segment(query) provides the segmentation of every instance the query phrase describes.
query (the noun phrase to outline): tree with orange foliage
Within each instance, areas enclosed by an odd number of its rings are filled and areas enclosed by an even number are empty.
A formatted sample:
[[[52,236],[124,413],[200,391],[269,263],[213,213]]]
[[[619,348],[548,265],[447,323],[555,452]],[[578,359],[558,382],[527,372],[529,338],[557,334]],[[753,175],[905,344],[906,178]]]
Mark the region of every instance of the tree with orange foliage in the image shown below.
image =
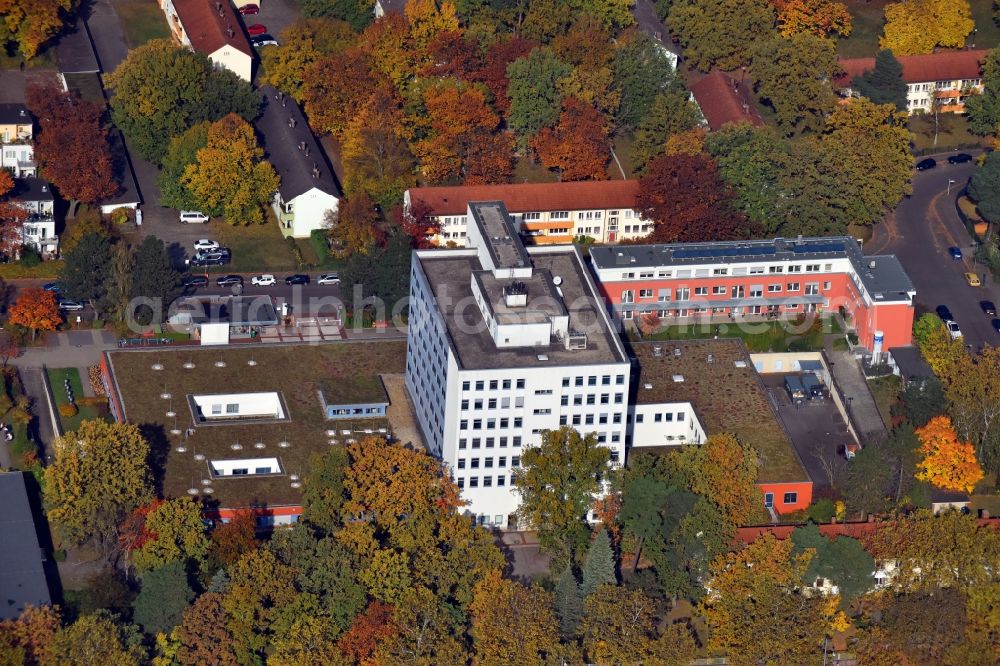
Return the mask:
[[[669,156],[682,154],[691,155],[697,155],[705,153],[705,144],[706,132],[701,126],[693,129],[682,132],[671,134],[666,138],[664,154]]]
[[[515,139],[509,131],[502,131],[491,133],[484,130],[473,132],[466,147],[464,184],[470,185],[501,184],[510,182],[514,171]]]
[[[834,33],[842,37],[850,36],[852,28],[852,16],[846,5],[835,0],[771,0],[778,14],[777,18],[780,32],[785,38],[800,32],[808,32],[824,38]]]
[[[68,217],[74,217],[79,202],[93,203],[118,191],[119,186],[115,180],[111,152],[107,134],[102,121],[105,106],[83,99],[75,93],[64,92],[53,84],[41,86],[31,85],[26,92],[28,105],[38,120],[40,130],[33,139],[36,157],[46,176],[59,190],[62,196],[71,200]]]
[[[529,54],[538,43],[521,37],[515,36],[508,39],[495,42],[489,46],[483,57],[482,67],[471,73],[470,79],[475,82],[483,83],[492,95],[492,104],[499,113],[506,114],[510,106],[510,99],[507,93],[507,89],[509,82],[507,75],[507,67],[514,61]]]
[[[731,188],[720,179],[715,162],[706,156],[680,154],[659,156],[648,163],[646,172],[639,181],[638,206],[642,217],[653,222],[654,228],[648,239],[652,242],[695,242],[711,240],[733,240],[751,237],[750,223],[730,205],[734,196]]]
[[[471,72],[477,69],[480,63],[477,43],[465,37],[464,33],[459,30],[441,32],[435,35],[427,46],[428,61],[420,71],[423,76],[443,78],[454,78],[469,80]]]
[[[66,19],[76,6],[75,0],[0,0],[0,20],[5,41],[13,41],[26,59],[32,59],[50,39],[56,36],[63,27]]]
[[[387,79],[373,70],[368,52],[359,48],[353,48],[321,59],[308,66],[302,75],[303,83],[302,93],[305,110],[309,118],[310,125],[318,131],[332,133],[338,140],[343,140],[345,131],[350,123],[368,103],[376,91],[388,85]]]
[[[16,256],[23,244],[23,224],[28,216],[27,209],[12,201],[0,201],[0,253],[10,256]],[[14,179],[6,169],[0,169],[0,199],[12,191],[15,185]]]
[[[398,632],[393,618],[394,607],[379,601],[373,601],[366,607],[364,611],[356,616],[350,627],[338,640],[338,648],[357,663],[366,663],[374,653],[379,644]]]
[[[217,526],[210,534],[209,560],[218,567],[226,567],[236,562],[245,554],[255,549],[260,545],[260,541],[256,538],[256,521],[252,512],[248,510],[238,511],[230,522]]]
[[[441,183],[455,180],[466,173],[470,149],[482,133],[492,134],[498,126],[500,119],[489,107],[481,90],[464,83],[452,81],[443,81],[427,88],[423,94],[423,103],[426,114],[423,118],[412,117],[411,121],[420,128],[426,129],[426,135],[413,145],[413,151],[420,163],[420,169],[428,183]]]
[[[969,493],[985,475],[977,460],[972,443],[959,441],[949,416],[938,416],[931,419],[924,427],[916,429],[915,432],[921,444],[920,450],[924,458],[917,464],[916,478],[930,483],[944,489]]]
[[[334,256],[344,259],[357,254],[367,255],[373,248],[384,244],[386,236],[373,201],[365,192],[361,191],[341,201],[337,210],[328,212],[325,220],[329,228],[329,237],[331,244],[331,252]]]
[[[227,628],[230,618],[222,603],[224,596],[214,592],[206,592],[197,598],[193,604],[184,612],[182,622],[173,632],[173,637],[180,643],[175,657],[180,666],[199,666],[203,664],[212,664],[218,666],[235,666],[239,664],[235,650],[234,637]]]
[[[36,336],[38,331],[53,331],[57,329],[62,320],[54,293],[35,287],[23,290],[9,310],[8,322],[23,326],[32,331],[32,341]]]
[[[430,42],[438,35],[445,32],[459,32],[459,24],[455,9],[455,4],[447,0],[442,1],[439,6],[437,0],[409,0],[405,5],[404,13],[409,29],[409,38],[413,48],[420,50],[425,49]]]
[[[411,243],[415,249],[426,249],[435,246],[429,238],[438,232],[438,226],[432,216],[433,212],[430,206],[420,200],[413,202],[405,211],[402,205],[398,205],[392,209],[391,217],[407,236],[411,238]]]
[[[537,586],[527,587],[517,582],[504,579],[499,571],[494,570],[488,573],[475,587],[474,599],[470,605],[472,620],[471,634],[474,640],[477,664],[534,664],[555,663],[555,658],[560,652],[559,632],[551,594]]]
[[[349,122],[343,134],[341,154],[345,172],[344,187],[348,197],[363,191],[386,210],[401,199],[404,191],[415,184],[415,160],[404,137],[405,133],[399,97],[390,86],[384,86],[373,94],[370,100]]]
[[[409,39],[409,27],[404,17],[396,13],[389,13],[367,27],[358,39],[358,46],[367,54],[373,71],[391,81],[397,89],[404,89],[405,83],[412,78],[418,65],[417,56],[422,54],[422,49],[414,49]]]
[[[48,646],[61,625],[59,612],[51,606],[35,606],[27,605],[17,618],[0,621],[0,661],[7,663],[39,664],[48,662]],[[13,657],[15,653],[20,653],[21,661],[14,660],[7,662],[3,657]]]
[[[559,173],[561,180],[568,181],[607,178],[606,168],[610,155],[607,139],[609,131],[605,118],[592,106],[572,97],[563,100],[561,116],[555,128],[544,128],[529,142],[544,166]]]

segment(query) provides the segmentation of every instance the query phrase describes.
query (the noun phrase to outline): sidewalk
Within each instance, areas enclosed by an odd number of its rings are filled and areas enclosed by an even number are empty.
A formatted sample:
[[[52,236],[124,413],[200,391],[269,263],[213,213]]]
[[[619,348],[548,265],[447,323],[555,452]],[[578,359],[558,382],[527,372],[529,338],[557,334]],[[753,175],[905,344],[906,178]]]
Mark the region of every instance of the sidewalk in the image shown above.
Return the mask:
[[[46,339],[46,345],[42,347],[26,347],[20,357],[11,360],[11,364],[21,367],[73,367],[84,368],[99,363],[102,351],[118,348],[117,339],[112,332],[100,330],[78,330],[65,332],[49,333]],[[86,381],[86,374],[81,378]]]
[[[869,388],[866,380],[856,358],[849,352],[832,350],[828,348],[826,353],[830,361],[829,366],[836,385],[847,404],[847,411],[863,446],[882,441],[888,435],[888,431]]]

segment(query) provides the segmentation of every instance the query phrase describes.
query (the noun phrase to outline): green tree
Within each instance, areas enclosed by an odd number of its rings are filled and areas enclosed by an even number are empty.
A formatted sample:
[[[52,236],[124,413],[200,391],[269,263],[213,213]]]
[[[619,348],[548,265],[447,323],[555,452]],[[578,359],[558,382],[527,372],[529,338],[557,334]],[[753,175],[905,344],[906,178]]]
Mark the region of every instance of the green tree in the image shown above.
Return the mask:
[[[589,663],[610,664],[629,664],[646,663],[653,655],[655,632],[655,608],[653,602],[639,590],[631,590],[625,587],[607,584],[599,586],[586,600],[584,617],[581,627],[584,647]]]
[[[568,561],[556,585],[554,592],[555,609],[559,619],[561,635],[568,639],[576,635],[577,629],[583,613],[583,596],[570,563]]]
[[[858,540],[845,536],[840,536],[832,540],[821,534],[818,526],[813,524],[793,530],[791,537],[793,544],[792,557],[810,549],[815,551],[803,578],[808,584],[818,578],[825,578],[838,587],[842,605],[846,607],[851,600],[869,591],[874,585],[873,575],[876,569],[875,561]]]
[[[331,18],[343,20],[349,24],[355,31],[360,32],[374,20],[372,3],[359,0],[300,0],[300,6],[303,16],[308,19],[317,18]]]
[[[766,235],[779,235],[783,220],[779,210],[782,205],[784,191],[782,181],[785,176],[785,166],[788,162],[789,144],[772,128],[760,128],[744,123],[724,127],[708,136],[706,140],[706,148],[718,165],[719,174],[723,180],[732,185],[736,195],[733,205],[761,228]]]
[[[125,242],[120,242],[113,246],[111,263],[108,269],[108,284],[100,309],[107,312],[114,321],[123,322],[127,320],[130,304],[133,294],[133,282],[135,266],[135,255],[131,247]]]
[[[970,130],[976,134],[985,136],[996,133],[1000,124],[1000,48],[994,48],[988,53],[983,65],[982,74],[983,91],[977,95],[969,95],[965,102],[965,108],[969,121]]]
[[[627,530],[637,538],[632,566],[635,571],[644,546],[649,541],[658,549],[662,547],[664,524],[663,510],[673,490],[664,480],[650,476],[635,476],[626,483],[622,496],[622,502],[619,519]]]
[[[837,103],[831,82],[838,67],[834,42],[809,33],[801,32],[787,37],[775,36],[770,39],[756,42],[751,49],[751,67],[755,88],[761,100],[774,110],[776,122],[787,135],[798,134],[808,131],[815,132],[823,127],[826,116],[833,110]]]
[[[64,257],[64,265],[60,273],[59,280],[67,296],[75,300],[96,302],[101,301],[107,291],[109,271],[112,259],[112,246],[107,237],[94,233],[87,233]]]
[[[310,459],[309,471],[303,478],[303,520],[327,533],[333,533],[340,525],[341,517],[340,512],[344,502],[344,475],[349,463],[346,452],[341,447],[334,447],[322,453],[313,454]]]
[[[152,478],[148,464],[149,446],[136,425],[120,423],[113,424],[95,420],[82,422],[76,431],[66,433],[54,443],[55,460],[44,471],[44,497],[48,516],[60,537],[70,544],[81,544],[94,537],[108,554],[116,545],[118,527],[126,515],[136,508],[150,501],[153,497]]]
[[[674,0],[669,11],[667,22],[676,33],[684,47],[685,58],[689,64],[703,71],[715,66],[725,70],[732,70],[749,63],[749,46],[775,33],[776,12],[772,4],[766,0]]]
[[[517,59],[508,66],[507,71],[510,106],[507,119],[510,128],[524,146],[541,128],[553,126],[558,119],[561,106],[561,97],[558,91],[557,82],[570,73],[570,68],[556,57],[549,48],[538,47],[532,50],[528,56]]]
[[[600,490],[600,481],[606,472],[610,454],[607,448],[598,444],[595,434],[585,436],[568,426],[557,430],[544,432],[539,446],[526,449],[521,456],[521,467],[515,470],[513,482],[521,501],[518,511],[520,518],[537,530],[543,549],[569,556],[584,544],[588,532],[584,519]]]
[[[147,654],[142,644],[142,634],[135,626],[118,622],[116,617],[104,612],[99,612],[94,614],[82,616],[72,624],[61,629],[54,635],[46,652],[46,663],[70,666],[92,666],[97,663],[106,666],[132,666],[146,660]]]
[[[601,584],[617,584],[617,580],[614,557],[609,536],[606,530],[602,528],[598,532],[589,547],[582,570],[582,577],[581,592],[585,597],[591,595]]]
[[[613,76],[611,89],[621,97],[615,116],[616,126],[629,131],[635,129],[651,114],[655,104],[667,102],[668,109],[681,116],[674,122],[685,123],[690,119],[684,113],[690,113],[690,108],[685,108],[676,97],[662,100],[658,97],[662,93],[670,92],[683,94],[684,87],[681,79],[674,71],[669,60],[660,46],[644,32],[636,30],[625,34],[615,46],[612,67]],[[687,128],[675,130],[682,131]]]
[[[939,379],[935,377],[929,377],[921,380],[909,382],[906,387],[900,394],[900,410],[903,416],[916,428],[922,427],[933,417],[944,413],[946,405],[946,399],[943,387]]]
[[[897,110],[902,112],[907,110],[907,85],[903,79],[903,70],[902,65],[889,49],[882,49],[876,54],[874,68],[854,77],[853,86],[856,91],[876,104],[893,104]]]
[[[355,42],[356,36],[349,24],[336,18],[307,18],[295,22],[282,30],[279,36],[280,45],[265,49],[261,52],[262,85],[270,85],[290,95],[301,104],[304,100],[303,79],[304,71],[319,59],[344,50]]]
[[[181,622],[183,613],[196,596],[190,586],[184,564],[180,561],[173,561],[160,567],[147,572],[142,577],[140,593],[133,602],[133,620],[145,629],[146,634],[168,633]]]
[[[281,182],[272,165],[264,159],[264,152],[259,146],[252,126],[237,115],[230,114],[209,126],[206,146],[196,152],[196,162],[185,168],[182,182],[193,194],[204,212],[215,215],[222,214],[232,225],[262,224],[266,221],[265,210]]]
[[[1000,155],[994,151],[987,154],[984,163],[974,172],[968,185],[967,191],[970,198],[975,201],[980,212],[986,219],[995,222],[1000,222]]]
[[[201,562],[208,552],[209,544],[201,514],[201,505],[186,496],[158,503],[146,516],[144,530],[150,536],[143,545],[131,554],[133,564],[139,572],[149,571],[166,565],[172,562],[186,563],[190,561]]]
[[[260,100],[249,84],[227,70],[213,67],[207,58],[164,39],[151,41],[129,52],[128,56],[107,79],[107,85],[116,92],[111,99],[112,118],[140,155],[158,164],[166,153],[171,139],[201,121],[215,121],[230,113],[237,113],[249,122],[259,114]]]
[[[165,310],[181,292],[181,277],[179,272],[173,268],[171,259],[163,242],[155,236],[147,236],[139,246],[135,254],[134,280],[132,284],[134,297],[148,299],[152,302],[137,306],[136,317],[140,324],[162,323]]]
[[[341,283],[344,293],[355,293],[359,288],[363,308],[354,310],[355,315],[360,315],[362,310],[370,312],[377,320],[386,320],[395,314],[402,315],[406,313],[406,298],[409,293],[409,285],[411,244],[408,236],[398,231],[390,235],[384,247],[374,249],[367,254],[356,254],[349,257],[340,271]],[[378,298],[382,303],[368,300]],[[372,305],[363,305],[366,301]]]
[[[657,95],[647,114],[640,122],[636,129],[631,151],[632,164],[641,172],[651,159],[663,154],[668,137],[688,131],[698,126],[700,119],[697,107],[689,98],[689,93],[680,85],[673,85]]]
[[[158,184],[161,193],[160,200],[161,205],[182,210],[194,210],[199,205],[198,201],[182,180],[186,168],[197,162],[197,152],[207,145],[207,136],[210,123],[206,121],[198,123],[171,139],[162,163],[162,168],[158,176]]]

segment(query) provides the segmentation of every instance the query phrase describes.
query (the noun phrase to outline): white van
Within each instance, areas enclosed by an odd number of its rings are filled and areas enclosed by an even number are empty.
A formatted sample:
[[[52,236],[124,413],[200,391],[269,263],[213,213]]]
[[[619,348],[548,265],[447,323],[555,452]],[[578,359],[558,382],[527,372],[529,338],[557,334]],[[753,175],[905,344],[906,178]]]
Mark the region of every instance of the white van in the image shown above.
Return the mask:
[[[181,223],[185,223],[192,224],[190,223],[200,224],[209,222],[209,216],[199,211],[181,211],[179,217]]]

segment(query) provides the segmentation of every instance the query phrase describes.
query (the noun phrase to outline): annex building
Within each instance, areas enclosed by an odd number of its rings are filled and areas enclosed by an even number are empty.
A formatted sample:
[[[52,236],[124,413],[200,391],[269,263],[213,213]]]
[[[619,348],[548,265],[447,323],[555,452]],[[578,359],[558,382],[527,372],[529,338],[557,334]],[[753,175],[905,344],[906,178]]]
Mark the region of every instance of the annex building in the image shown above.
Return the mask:
[[[761,317],[791,318],[810,313],[844,312],[847,324],[856,330],[860,343],[873,352],[910,344],[916,290],[895,255],[864,256],[856,239],[848,237],[804,238],[792,239],[598,247],[591,248],[591,261],[601,290],[615,319],[628,323],[649,312],[666,322],[759,321]]]
[[[524,244],[543,245],[572,243],[576,237],[586,236],[599,243],[612,243],[644,237],[653,229],[651,223],[640,219],[637,209],[638,180],[613,180],[552,183],[427,187],[408,189],[404,195],[404,207],[409,210],[416,206],[424,207],[438,224],[438,231],[432,240],[441,246],[450,245],[462,247],[469,232],[468,204],[477,201],[502,201]]]
[[[429,452],[447,463],[471,512],[480,524],[515,528],[518,498],[512,487],[512,472],[519,467],[522,450],[540,444],[543,432],[566,424],[596,435],[599,442],[611,449],[612,463],[624,463],[627,427],[630,363],[585,263],[576,246],[526,248],[516,232],[514,220],[502,201],[470,202],[464,213],[469,220],[464,249],[414,251],[412,264],[406,374],[406,384]]]

